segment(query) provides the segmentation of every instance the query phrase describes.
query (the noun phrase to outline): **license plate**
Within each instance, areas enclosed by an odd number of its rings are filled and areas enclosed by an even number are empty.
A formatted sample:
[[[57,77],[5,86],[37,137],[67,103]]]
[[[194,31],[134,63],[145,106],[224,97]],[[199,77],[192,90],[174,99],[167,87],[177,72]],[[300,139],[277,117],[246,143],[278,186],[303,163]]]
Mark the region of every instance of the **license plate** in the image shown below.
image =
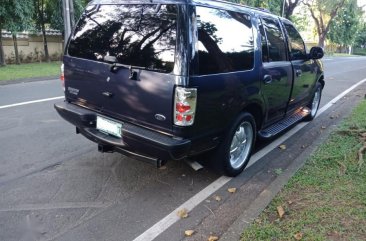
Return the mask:
[[[122,137],[122,124],[106,118],[99,116],[97,116],[97,119],[96,124],[97,122],[96,128],[100,131],[120,138]]]

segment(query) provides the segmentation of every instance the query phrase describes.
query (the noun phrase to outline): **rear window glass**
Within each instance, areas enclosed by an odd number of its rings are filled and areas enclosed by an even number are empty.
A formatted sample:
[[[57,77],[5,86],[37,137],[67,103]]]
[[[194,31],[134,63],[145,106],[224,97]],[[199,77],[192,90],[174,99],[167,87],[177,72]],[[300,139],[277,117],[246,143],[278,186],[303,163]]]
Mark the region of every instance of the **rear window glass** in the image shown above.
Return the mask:
[[[68,50],[68,54],[74,57],[82,58],[102,62],[111,61],[126,65],[139,66],[154,70],[154,69],[166,72],[170,72],[173,70],[176,41],[177,17],[177,5],[172,5],[150,4],[148,5],[95,5],[90,7],[85,11],[74,32],[69,44]],[[107,55],[112,57],[105,58]]]

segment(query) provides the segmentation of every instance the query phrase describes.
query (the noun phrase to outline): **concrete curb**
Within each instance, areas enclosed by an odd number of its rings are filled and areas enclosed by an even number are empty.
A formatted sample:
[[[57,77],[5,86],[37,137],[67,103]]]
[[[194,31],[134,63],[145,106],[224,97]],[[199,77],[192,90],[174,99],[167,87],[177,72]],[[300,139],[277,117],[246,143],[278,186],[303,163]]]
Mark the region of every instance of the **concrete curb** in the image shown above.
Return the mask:
[[[58,76],[45,76],[47,77],[43,77],[25,78],[12,80],[8,80],[0,81],[0,86],[13,84],[26,83],[31,82],[44,81],[57,79],[60,77]]]

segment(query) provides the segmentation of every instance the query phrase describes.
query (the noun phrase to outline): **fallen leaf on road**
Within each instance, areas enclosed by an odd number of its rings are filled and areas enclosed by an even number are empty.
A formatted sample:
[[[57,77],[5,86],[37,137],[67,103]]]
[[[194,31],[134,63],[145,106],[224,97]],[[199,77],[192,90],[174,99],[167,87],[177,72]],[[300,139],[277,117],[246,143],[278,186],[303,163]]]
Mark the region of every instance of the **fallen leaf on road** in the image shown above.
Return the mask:
[[[188,213],[187,209],[184,208],[180,210],[177,212],[177,215],[181,218],[187,218],[188,217]]]
[[[285,213],[283,206],[282,208],[282,206],[278,206],[277,209],[278,214],[281,219],[284,215]]]
[[[208,241],[216,241],[220,239],[216,236],[210,236],[208,239]]]
[[[185,232],[185,236],[189,237],[193,235],[195,231],[193,230],[186,230]]]
[[[219,196],[215,196],[215,200],[219,202],[220,201],[223,199]]]
[[[287,149],[286,145],[281,145],[278,147],[282,150],[286,150]]]
[[[300,240],[302,239],[303,235],[304,234],[300,232],[296,234],[295,233],[294,238],[299,241]]]
[[[237,189],[238,188],[229,188],[228,191],[230,193],[235,193]]]

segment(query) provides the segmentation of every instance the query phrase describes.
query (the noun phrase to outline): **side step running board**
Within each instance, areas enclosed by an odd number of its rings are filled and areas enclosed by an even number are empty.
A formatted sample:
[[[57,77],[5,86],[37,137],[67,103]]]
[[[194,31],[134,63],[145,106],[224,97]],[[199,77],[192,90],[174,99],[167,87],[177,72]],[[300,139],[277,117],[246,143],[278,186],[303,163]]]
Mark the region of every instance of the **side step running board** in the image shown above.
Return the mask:
[[[263,130],[259,131],[258,134],[259,138],[264,139],[269,139],[280,133],[295,124],[302,120],[311,113],[310,109],[306,107],[305,107],[295,112],[295,113],[276,123]]]

